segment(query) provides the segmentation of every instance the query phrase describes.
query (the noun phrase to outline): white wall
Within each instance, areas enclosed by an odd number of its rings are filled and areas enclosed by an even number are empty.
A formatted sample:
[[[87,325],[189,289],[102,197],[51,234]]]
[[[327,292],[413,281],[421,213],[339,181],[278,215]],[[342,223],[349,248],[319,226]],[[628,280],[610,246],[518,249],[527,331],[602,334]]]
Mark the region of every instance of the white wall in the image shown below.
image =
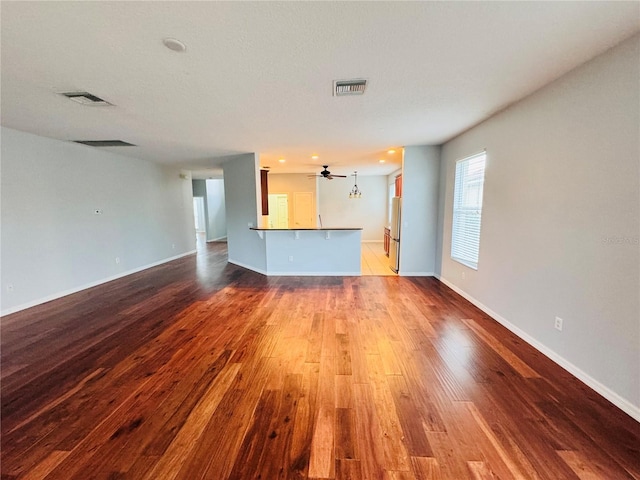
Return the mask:
[[[441,158],[439,171],[438,190],[438,201],[437,224],[435,260],[435,264],[434,268],[436,276],[441,276],[442,272],[443,244],[444,218],[444,208],[446,195],[447,169],[447,163],[443,156],[441,150]]]
[[[349,194],[354,184],[354,177],[329,180],[321,179],[318,183],[319,210],[324,227],[362,227],[362,241],[383,241],[384,228],[387,223],[386,219],[387,205],[387,177],[382,175],[376,176],[362,176],[358,175],[358,186],[363,193],[361,198],[355,199],[349,199]]]
[[[180,179],[178,170],[106,152],[95,148],[41,137],[2,127],[1,162],[1,255],[2,313],[6,314],[88,287],[195,250],[191,180]],[[102,209],[102,215],[94,215],[94,209]]]
[[[225,200],[224,183],[224,179],[206,179],[206,200],[208,216],[207,221],[207,241],[214,241],[223,239],[227,237],[226,228],[226,221]]]
[[[499,319],[640,421],[640,224],[639,119],[640,37],[636,36],[581,67],[443,146],[443,167],[447,168],[442,247],[442,278],[493,313]],[[452,203],[455,161],[486,148],[487,158],[481,238],[478,271],[472,270],[450,259]],[[564,331],[553,330],[555,315],[564,319]]]
[[[440,159],[440,146],[406,146],[403,150],[401,230],[400,235],[400,266],[399,275],[414,276],[434,275],[436,263],[436,252],[438,217],[438,206]]]
[[[230,262],[262,273],[266,273],[266,254],[265,245],[256,232],[249,230],[250,226],[258,226],[262,218],[258,203],[260,199],[258,193],[260,186],[258,156],[254,153],[232,156],[223,163],[225,200],[227,227],[228,257]]]

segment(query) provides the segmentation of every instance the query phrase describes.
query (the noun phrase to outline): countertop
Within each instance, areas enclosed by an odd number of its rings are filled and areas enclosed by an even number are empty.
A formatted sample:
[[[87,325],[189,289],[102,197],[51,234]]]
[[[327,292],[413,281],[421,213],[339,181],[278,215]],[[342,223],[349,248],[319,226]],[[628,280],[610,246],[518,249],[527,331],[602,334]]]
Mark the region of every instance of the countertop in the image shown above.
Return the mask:
[[[250,230],[261,231],[341,231],[358,230],[362,230],[362,227],[314,227],[284,228],[255,227],[250,227]]]

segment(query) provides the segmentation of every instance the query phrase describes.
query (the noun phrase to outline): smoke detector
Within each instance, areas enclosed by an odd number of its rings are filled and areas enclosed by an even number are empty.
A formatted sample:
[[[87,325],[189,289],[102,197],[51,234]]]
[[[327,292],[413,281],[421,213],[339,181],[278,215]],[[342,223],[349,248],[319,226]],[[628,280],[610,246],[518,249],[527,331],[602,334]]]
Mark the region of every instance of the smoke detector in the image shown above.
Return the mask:
[[[167,48],[171,50],[179,53],[187,51],[186,50],[186,45],[182,42],[179,40],[172,38],[165,38],[164,40],[163,38],[163,43]]]
[[[363,79],[354,79],[350,80],[338,80],[334,81],[334,96],[358,95],[362,95],[364,92],[367,84],[367,80]]]
[[[65,92],[60,94],[72,100],[83,105],[106,106],[111,106],[112,104],[90,93],[86,92]]]

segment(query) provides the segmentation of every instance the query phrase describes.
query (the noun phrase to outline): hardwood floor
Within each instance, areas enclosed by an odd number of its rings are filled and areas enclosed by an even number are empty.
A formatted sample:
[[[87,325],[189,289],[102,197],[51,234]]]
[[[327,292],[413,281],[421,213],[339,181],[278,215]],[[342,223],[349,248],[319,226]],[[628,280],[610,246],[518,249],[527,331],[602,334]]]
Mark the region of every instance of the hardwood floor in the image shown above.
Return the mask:
[[[640,425],[433,278],[373,277],[268,278],[228,264],[224,244],[209,244],[204,252],[2,318],[2,479],[265,479],[290,478],[341,479],[640,479]]]

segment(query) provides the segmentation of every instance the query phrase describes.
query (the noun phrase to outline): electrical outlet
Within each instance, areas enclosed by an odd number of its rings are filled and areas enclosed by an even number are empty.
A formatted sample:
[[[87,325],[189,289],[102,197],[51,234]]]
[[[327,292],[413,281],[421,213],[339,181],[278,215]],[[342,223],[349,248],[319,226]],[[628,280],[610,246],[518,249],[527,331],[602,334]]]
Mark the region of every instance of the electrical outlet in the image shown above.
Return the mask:
[[[555,322],[554,326],[558,331],[562,331],[563,327],[563,319],[559,317],[555,317]]]
[[[172,244],[172,249],[175,249],[175,244]]]
[[[461,279],[464,280],[466,279],[466,272],[462,271],[461,274]]]
[[[293,262],[293,256],[289,256],[288,258],[289,262]]]
[[[9,292],[13,292],[14,290],[14,285],[12,284],[7,284],[6,289]]]
[[[120,263],[120,257],[115,257],[115,263],[118,264]]]

